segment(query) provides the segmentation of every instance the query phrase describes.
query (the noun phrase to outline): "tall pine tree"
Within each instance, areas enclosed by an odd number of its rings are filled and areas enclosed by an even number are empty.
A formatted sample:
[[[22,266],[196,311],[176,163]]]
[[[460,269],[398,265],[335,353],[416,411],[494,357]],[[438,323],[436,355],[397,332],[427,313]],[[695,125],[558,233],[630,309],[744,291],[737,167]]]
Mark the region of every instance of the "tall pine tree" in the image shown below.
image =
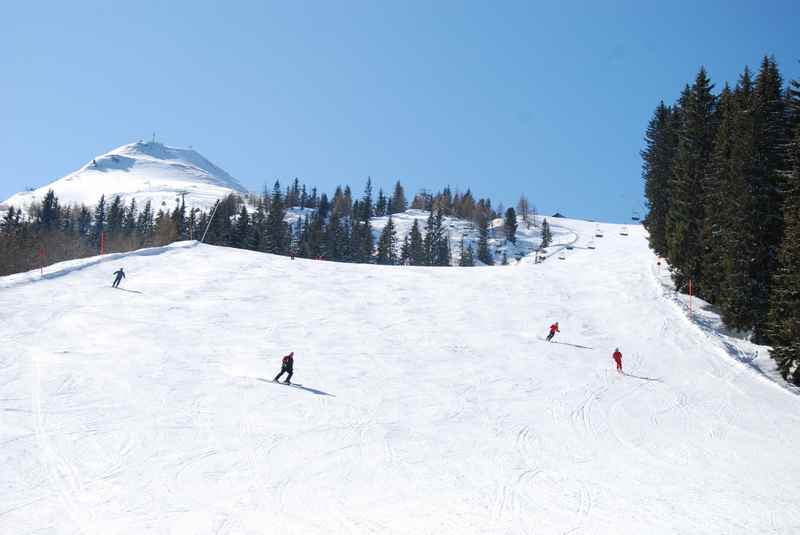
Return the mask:
[[[731,166],[731,156],[734,139],[736,116],[737,112],[734,94],[726,84],[720,96],[717,110],[720,118],[720,124],[715,137],[714,149],[711,160],[708,166],[703,188],[705,193],[704,201],[705,215],[703,233],[703,286],[705,299],[713,303],[718,302],[725,282],[724,271],[725,259],[730,252],[728,247],[731,243],[726,232],[732,215],[730,194]]]
[[[777,268],[778,254],[784,229],[783,210],[784,172],[786,168],[785,153],[788,142],[785,103],[783,97],[783,81],[774,58],[764,57],[755,82],[753,96],[753,114],[755,122],[755,149],[753,171],[749,190],[752,196],[750,220],[756,223],[750,268],[753,281],[752,305],[754,309],[754,342],[767,343],[766,330],[771,279]]]
[[[397,263],[396,241],[397,242],[396,230],[391,216],[389,216],[388,220],[379,238],[377,252],[377,264],[393,265]]]
[[[393,195],[390,204],[390,213],[392,214],[404,212],[407,208],[407,203],[403,187],[398,179],[395,185]]]
[[[789,158],[792,168],[787,183],[784,210],[785,233],[779,256],[779,264],[772,280],[769,318],[769,327],[768,334],[773,348],[771,354],[776,361],[781,374],[796,385],[800,385],[800,127],[798,127],[790,147]]]
[[[541,248],[543,249],[547,247],[551,244],[552,240],[552,235],[549,224],[546,218],[542,221],[542,229]]]
[[[465,244],[463,236],[460,242],[460,248],[459,267],[474,267],[474,252],[471,244],[465,248]]]
[[[489,250],[488,235],[489,235],[488,228],[488,220],[482,216],[478,223],[479,236],[477,248],[477,254],[478,260],[487,265],[493,265],[494,261]]]
[[[46,194],[41,203],[38,218],[38,225],[46,231],[50,231],[57,226],[60,218],[60,206],[53,190],[51,189]]]
[[[246,247],[250,238],[250,231],[252,227],[250,223],[250,217],[245,203],[243,202],[233,230],[232,241],[232,246],[241,248]]]
[[[697,285],[701,277],[704,252],[702,240],[705,213],[703,203],[703,182],[706,175],[706,167],[710,159],[716,130],[715,119],[716,97],[712,94],[713,86],[707,76],[705,69],[701,68],[682,105],[679,139],[671,184],[672,195],[667,218],[672,230],[667,241],[667,252],[673,272],[673,279],[679,289],[684,289],[690,279],[702,295],[702,288]]]
[[[101,194],[101,198],[95,208],[94,217],[93,236],[92,234],[93,241],[98,248],[100,246],[101,236],[105,231],[106,219],[106,207],[105,196]]]
[[[427,260],[423,237],[419,228],[418,221],[416,218],[409,233],[409,243],[408,260],[411,265],[426,265]]]
[[[517,218],[515,208],[509,207],[506,211],[504,221],[504,229],[507,240],[513,243],[517,243],[516,242]]]
[[[284,255],[288,253],[289,242],[288,229],[284,220],[285,216],[285,212],[284,203],[279,182],[277,180],[274,185],[270,203],[270,208],[265,225],[264,233],[265,251],[275,254]]]
[[[129,206],[125,211],[123,221],[123,229],[125,234],[129,236],[135,233],[137,228],[137,221],[138,213],[137,208],[136,201],[135,197],[132,197]]]
[[[646,147],[641,153],[643,161],[642,173],[645,184],[645,195],[647,199],[648,213],[644,220],[644,224],[648,231],[650,247],[659,255],[666,256],[667,248],[666,219],[670,204],[670,182],[673,170],[673,165],[677,143],[675,128],[674,112],[668,107],[662,101],[656,109],[646,131],[645,140]]]
[[[123,226],[124,214],[124,205],[119,195],[115,195],[108,209],[107,228],[110,236],[115,237],[120,234]]]

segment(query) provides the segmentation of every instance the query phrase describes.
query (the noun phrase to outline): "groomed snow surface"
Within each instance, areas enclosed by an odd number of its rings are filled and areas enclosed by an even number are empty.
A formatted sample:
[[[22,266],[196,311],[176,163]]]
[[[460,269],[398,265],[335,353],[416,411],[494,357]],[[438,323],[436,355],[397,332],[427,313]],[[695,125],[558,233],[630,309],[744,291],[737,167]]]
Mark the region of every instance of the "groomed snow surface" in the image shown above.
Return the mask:
[[[624,237],[610,224],[594,250],[583,248],[595,233],[595,223],[561,220],[576,236],[575,248],[538,265],[525,261],[506,267],[452,268],[389,267],[318,262],[187,243],[148,251],[79,261],[37,272],[0,279],[0,408],[0,533],[29,534],[637,534],[800,534],[800,398],[733,356],[726,342],[689,320],[657,279],[654,259],[638,226]],[[295,351],[295,388],[271,383],[283,354]],[[610,355],[617,345],[622,350],[626,376],[616,374]],[[110,289],[111,273],[123,265],[128,275],[120,290]],[[542,341],[553,320],[562,327],[553,344]]]

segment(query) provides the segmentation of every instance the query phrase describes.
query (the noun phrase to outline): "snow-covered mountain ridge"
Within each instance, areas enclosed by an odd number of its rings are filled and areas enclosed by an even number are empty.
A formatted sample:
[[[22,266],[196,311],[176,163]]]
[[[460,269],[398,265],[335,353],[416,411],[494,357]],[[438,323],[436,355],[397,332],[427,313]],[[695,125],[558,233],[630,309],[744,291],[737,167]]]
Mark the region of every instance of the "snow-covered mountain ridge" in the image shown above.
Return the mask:
[[[51,188],[62,205],[83,204],[90,206],[96,204],[102,194],[108,199],[118,194],[125,202],[134,197],[140,207],[150,199],[155,210],[163,206],[173,208],[178,197],[184,195],[188,206],[206,209],[213,205],[216,200],[231,193],[247,193],[239,181],[192,149],[170,147],[156,142],[144,142],[140,141],[122,146],[93,159],[76,171],[32,191],[18,193],[1,203],[23,208],[35,201],[40,201]]]

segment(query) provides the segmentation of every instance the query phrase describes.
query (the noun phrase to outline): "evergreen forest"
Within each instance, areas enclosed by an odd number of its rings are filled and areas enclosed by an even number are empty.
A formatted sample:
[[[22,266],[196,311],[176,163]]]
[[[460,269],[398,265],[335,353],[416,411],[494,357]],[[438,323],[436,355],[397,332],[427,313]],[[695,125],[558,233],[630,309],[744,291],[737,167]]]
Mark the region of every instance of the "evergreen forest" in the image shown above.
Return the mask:
[[[751,335],[753,342],[769,345],[783,377],[800,385],[800,81],[785,83],[774,57],[764,57],[755,73],[745,66],[735,84],[726,83],[716,89],[704,67],[699,70],[691,84],[687,84],[674,104],[658,104],[647,127],[642,155],[646,198],[649,210],[643,222],[649,232],[650,248],[668,261],[676,288],[685,293],[689,291],[717,307],[727,328]]]

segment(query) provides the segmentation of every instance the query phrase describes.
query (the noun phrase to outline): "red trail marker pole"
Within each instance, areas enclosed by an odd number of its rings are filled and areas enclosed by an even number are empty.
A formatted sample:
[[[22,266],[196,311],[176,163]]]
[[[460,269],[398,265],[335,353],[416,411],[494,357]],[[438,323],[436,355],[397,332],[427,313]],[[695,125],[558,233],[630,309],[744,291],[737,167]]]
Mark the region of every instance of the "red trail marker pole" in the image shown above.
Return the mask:
[[[46,252],[44,246],[40,246],[38,250],[38,256],[40,260],[40,277],[43,277],[43,268],[46,262]]]

